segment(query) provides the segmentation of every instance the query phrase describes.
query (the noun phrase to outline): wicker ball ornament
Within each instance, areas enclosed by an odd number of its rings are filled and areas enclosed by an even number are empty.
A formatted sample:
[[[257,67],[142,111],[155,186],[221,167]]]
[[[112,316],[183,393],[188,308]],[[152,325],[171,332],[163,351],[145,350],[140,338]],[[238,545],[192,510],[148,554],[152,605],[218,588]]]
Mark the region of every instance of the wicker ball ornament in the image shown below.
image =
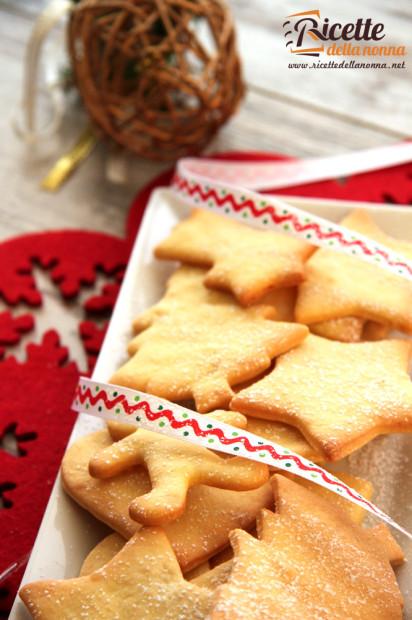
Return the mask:
[[[234,26],[228,8],[218,0],[80,0],[72,11],[69,27],[69,46],[77,86],[91,118],[104,134],[133,152],[152,159],[169,160],[198,152],[207,145],[218,129],[234,112],[244,92],[240,62],[237,52]]]

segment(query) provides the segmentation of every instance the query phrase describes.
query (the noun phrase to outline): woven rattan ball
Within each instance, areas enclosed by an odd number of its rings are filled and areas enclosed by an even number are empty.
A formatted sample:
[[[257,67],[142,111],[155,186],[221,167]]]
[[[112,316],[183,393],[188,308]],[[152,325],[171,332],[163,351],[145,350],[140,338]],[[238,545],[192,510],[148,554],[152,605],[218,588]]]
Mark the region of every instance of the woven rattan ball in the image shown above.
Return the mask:
[[[77,85],[85,105],[94,123],[108,136],[131,151],[148,158],[168,160],[199,152],[234,111],[244,92],[239,58],[237,53],[234,27],[228,8],[219,0],[80,0],[73,10],[69,25],[69,46]]]

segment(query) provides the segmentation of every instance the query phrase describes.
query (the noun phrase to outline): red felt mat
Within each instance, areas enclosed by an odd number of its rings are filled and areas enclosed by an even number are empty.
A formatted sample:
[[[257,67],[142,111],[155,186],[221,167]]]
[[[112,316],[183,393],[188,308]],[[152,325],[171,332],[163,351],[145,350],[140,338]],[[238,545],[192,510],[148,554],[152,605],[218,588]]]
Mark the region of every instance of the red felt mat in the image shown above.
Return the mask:
[[[125,265],[152,188],[170,183],[172,172],[166,172],[147,185],[132,203],[126,227],[126,237],[122,239],[105,234],[81,231],[53,231],[24,235],[0,243],[0,296],[11,309],[0,314],[0,524],[1,538],[0,573],[16,561],[21,566],[0,583],[0,616],[7,617],[24,569],[25,559],[31,550],[74,420],[74,415],[70,410],[70,402],[80,372],[91,371],[102,342],[107,324],[97,323],[97,318],[110,313],[114,304]],[[88,369],[79,369],[53,326],[53,316],[40,342],[30,343],[27,347],[24,361],[17,361],[9,349],[34,328],[34,318],[29,309],[42,304],[42,294],[37,288],[32,272],[34,264],[46,270],[62,297],[76,299],[80,291],[94,283],[98,272],[103,272],[109,279],[99,293],[91,295],[82,302],[83,320],[79,322],[78,333],[88,360]],[[406,204],[412,204],[412,165],[403,165],[389,169],[355,176],[345,180],[321,182],[288,189],[277,193]],[[248,161],[283,159],[283,156],[258,153],[227,153],[216,156],[225,159]],[[6,439],[14,441],[13,455],[4,450]],[[24,305],[26,310],[12,310],[16,304]]]

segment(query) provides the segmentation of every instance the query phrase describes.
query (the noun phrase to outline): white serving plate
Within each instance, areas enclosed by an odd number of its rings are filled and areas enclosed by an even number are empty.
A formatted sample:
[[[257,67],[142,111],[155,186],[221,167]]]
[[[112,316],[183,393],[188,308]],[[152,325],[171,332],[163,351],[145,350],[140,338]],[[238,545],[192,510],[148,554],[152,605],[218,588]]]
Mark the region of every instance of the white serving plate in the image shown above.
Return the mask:
[[[93,376],[97,381],[107,381],[113,373],[126,359],[126,346],[131,334],[131,325],[133,317],[160,299],[168,276],[175,269],[175,264],[154,259],[153,248],[171,229],[180,220],[188,214],[189,209],[168,189],[158,189],[152,195],[138,235],[110,324]],[[83,560],[87,554],[109,530],[63,493],[59,475],[52,491],[22,583],[45,578],[61,579],[77,576]],[[412,453],[412,434],[389,436],[378,438],[348,458],[344,468],[372,481],[375,487],[374,501],[403,526],[412,531],[412,469],[409,458]],[[388,234],[412,241],[412,209],[358,202],[282,197],[285,201],[336,222],[351,209],[361,207],[367,209]],[[412,620],[412,565],[405,564],[397,573],[405,599],[405,620]],[[102,427],[104,422],[81,413],[76,422],[69,443],[84,435]],[[26,620],[30,617],[23,604],[17,596],[9,620]],[[412,542],[394,532],[410,560],[412,559]]]

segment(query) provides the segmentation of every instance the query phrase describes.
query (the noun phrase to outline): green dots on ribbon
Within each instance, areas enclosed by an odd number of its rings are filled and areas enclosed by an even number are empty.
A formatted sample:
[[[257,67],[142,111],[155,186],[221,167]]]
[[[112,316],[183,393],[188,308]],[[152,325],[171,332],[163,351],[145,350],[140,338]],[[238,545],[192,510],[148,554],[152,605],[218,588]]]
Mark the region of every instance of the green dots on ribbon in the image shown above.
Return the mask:
[[[290,454],[290,451],[286,449],[283,449],[283,452],[285,455]]]
[[[306,234],[306,238],[309,239],[312,237],[311,233],[307,233],[309,234]]]
[[[102,410],[102,406],[99,406],[98,409],[99,412],[103,411]]]
[[[292,467],[292,463],[288,462],[286,464],[285,462],[285,467]]]
[[[284,226],[283,224],[283,229],[286,231],[290,230],[290,228],[289,224],[285,224]]]
[[[240,201],[243,202],[247,199],[246,198],[243,194],[240,198]]]
[[[113,397],[117,397],[118,396],[118,392],[116,391],[113,392]]]
[[[138,402],[140,400],[140,396],[135,396],[134,399],[135,402]]]
[[[237,446],[236,446],[232,449],[235,451],[239,451],[239,447]]]
[[[229,213],[230,212],[230,208],[227,207],[224,209],[225,213]]]
[[[259,453],[259,457],[264,458],[266,455],[266,453]]]
[[[248,214],[245,210],[242,214],[242,215],[243,218],[247,218],[248,216]]]
[[[190,416],[186,413],[183,413],[182,416],[182,418],[186,419]]]
[[[160,426],[158,427],[163,427],[165,426],[165,422],[164,421],[160,421],[158,425]]]
[[[331,240],[327,243],[331,246],[334,245],[334,241],[332,240]]]
[[[225,196],[227,192],[227,191],[226,189],[222,189],[221,192],[222,196]]]
[[[99,386],[95,386],[95,391],[98,392],[100,388]]]
[[[267,203],[266,201],[261,201],[260,204],[261,207],[265,207]]]
[[[120,412],[120,408],[116,408],[115,411],[116,414],[119,414]]]
[[[183,434],[183,436],[188,436],[189,434],[189,432],[188,431],[184,431]]]
[[[208,443],[212,444],[212,442],[213,444],[215,440],[213,438],[209,438],[208,441]]]
[[[89,404],[88,403],[85,405],[86,409],[89,409]]]
[[[159,412],[161,409],[162,411],[164,407],[161,405],[159,405],[158,408]]]
[[[287,215],[288,214],[288,210],[286,209],[282,209],[281,213],[284,215]]]
[[[313,473],[311,475],[312,478],[316,478],[319,476],[317,474]]]
[[[235,431],[233,433],[232,431],[232,436],[235,437],[239,435],[239,433]]]
[[[140,416],[136,416],[135,420],[138,422],[142,421],[141,420]]]
[[[268,219],[266,218],[264,219],[263,220],[263,224],[267,225],[268,223]]]
[[[214,427],[213,426],[212,424],[207,424],[206,428],[210,429]]]
[[[343,492],[342,489],[338,488],[335,490],[339,493],[342,493]]]
[[[213,207],[213,202],[212,201],[208,201],[208,205],[209,207]]]

